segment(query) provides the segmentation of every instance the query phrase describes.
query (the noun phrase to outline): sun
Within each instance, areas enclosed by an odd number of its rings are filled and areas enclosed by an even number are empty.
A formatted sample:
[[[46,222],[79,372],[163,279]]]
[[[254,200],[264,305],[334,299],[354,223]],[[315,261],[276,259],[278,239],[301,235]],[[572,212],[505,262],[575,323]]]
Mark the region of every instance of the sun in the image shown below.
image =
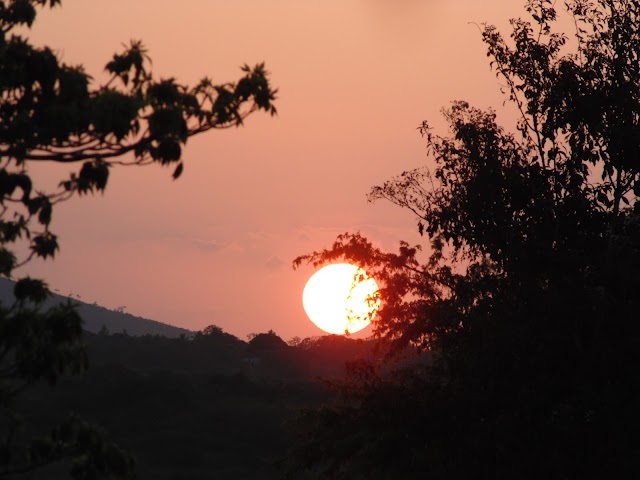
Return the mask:
[[[345,263],[328,265],[317,271],[308,281],[303,292],[303,306],[310,320],[321,329],[328,333],[337,334],[354,333],[361,330],[367,326],[375,315],[380,305],[379,291],[375,280],[367,275],[365,271],[357,266]]]

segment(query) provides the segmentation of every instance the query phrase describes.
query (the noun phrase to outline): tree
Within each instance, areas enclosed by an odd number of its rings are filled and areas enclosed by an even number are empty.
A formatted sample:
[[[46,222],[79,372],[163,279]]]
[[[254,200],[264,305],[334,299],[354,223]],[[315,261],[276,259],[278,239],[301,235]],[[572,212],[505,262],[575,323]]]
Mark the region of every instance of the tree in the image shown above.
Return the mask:
[[[553,1],[531,0],[525,4],[531,20],[513,19],[510,42],[491,25],[484,25],[482,35],[493,68],[510,103],[521,114],[514,134],[499,126],[494,111],[482,111],[458,100],[443,112],[451,130],[440,137],[425,123],[419,127],[436,168],[407,171],[371,191],[371,200],[384,199],[416,213],[419,232],[429,238],[430,255],[426,263],[419,260],[420,247],[402,243],[398,253],[384,253],[359,234],[342,234],[330,248],[297,258],[294,267],[304,262],[319,264],[341,257],[362,264],[381,285],[382,306],[374,323],[374,332],[392,356],[406,348],[432,351],[435,361],[384,377],[369,366],[356,368],[342,387],[349,401],[341,408],[311,414],[303,434],[304,444],[293,461],[295,467],[321,473],[322,478],[423,478],[597,478],[629,475],[637,470],[640,445],[635,436],[640,420],[636,407],[640,398],[640,383],[634,373],[640,365],[638,313],[640,280],[633,269],[640,261],[639,211],[640,159],[640,3],[630,0],[566,1],[566,7],[576,24],[571,50],[568,36],[554,31],[556,12]]]
[[[247,352],[251,354],[272,354],[288,350],[289,346],[272,330],[270,330],[266,333],[259,333],[248,342]]]
[[[272,89],[264,65],[242,66],[242,76],[237,82],[216,85],[206,78],[193,87],[182,85],[173,78],[155,79],[149,67],[150,61],[143,44],[134,40],[125,51],[115,54],[105,67],[110,79],[97,87],[81,65],[66,65],[49,47],[37,48],[15,31],[22,27],[32,27],[38,7],[57,7],[61,0],[0,0],[0,275],[11,278],[15,269],[36,257],[46,259],[54,256],[59,247],[57,237],[50,229],[54,205],[73,197],[102,191],[106,188],[110,170],[118,165],[147,165],[155,163],[173,168],[173,178],[177,179],[183,171],[182,150],[190,137],[214,129],[222,129],[242,125],[247,116],[261,109],[275,115],[273,103],[276,91]],[[129,475],[133,465],[131,457],[105,441],[96,429],[74,418],[33,440],[18,418],[19,395],[36,382],[45,381],[53,385],[62,374],[81,372],[88,364],[82,337],[82,321],[71,302],[47,311],[40,307],[49,294],[45,281],[23,278],[15,283],[15,304],[0,307],[0,476],[29,472],[35,468],[65,459],[73,459],[72,475],[76,478],[94,478],[98,474]],[[28,167],[35,162],[52,162],[80,165],[77,171],[61,181],[57,191],[43,193],[32,181]],[[28,253],[21,259],[17,254],[21,242],[26,242]]]

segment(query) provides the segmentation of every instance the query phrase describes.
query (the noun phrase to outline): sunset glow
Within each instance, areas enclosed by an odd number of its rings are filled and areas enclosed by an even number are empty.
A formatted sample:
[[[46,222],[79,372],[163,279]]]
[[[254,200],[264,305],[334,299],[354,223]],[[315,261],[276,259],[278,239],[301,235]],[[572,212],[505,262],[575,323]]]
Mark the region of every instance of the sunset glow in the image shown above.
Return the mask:
[[[176,78],[178,82],[193,86],[205,75],[217,83],[236,80],[240,65],[264,62],[278,93],[278,116],[258,115],[248,118],[243,128],[212,132],[191,138],[183,150],[185,169],[179,181],[172,181],[171,170],[160,168],[112,168],[106,194],[68,202],[54,213],[55,231],[61,241],[55,262],[32,262],[23,274],[46,279],[52,287],[109,308],[126,305],[131,313],[195,331],[213,323],[238,336],[275,329],[283,338],[316,335],[316,328],[306,318],[298,295],[313,270],[288,268],[292,258],[331,243],[339,233],[357,230],[384,248],[395,249],[399,238],[415,244],[422,241],[411,218],[387,202],[367,203],[366,196],[371,188],[407,169],[430,162],[416,127],[427,119],[438,133],[446,132],[440,111],[456,98],[483,108],[495,106],[502,122],[508,125],[515,116],[501,106],[504,99],[486,60],[486,52],[477,26],[487,20],[508,32],[508,18],[522,14],[522,3],[504,0],[443,2],[366,0],[309,2],[288,0],[232,2],[216,1],[170,2],[101,2],[97,0],[64,0],[60,8],[42,9],[28,35],[36,45],[49,46],[69,65],[83,64],[98,84],[106,80],[105,65],[129,40],[141,40],[153,61],[153,71],[157,78]],[[34,165],[32,171],[41,189],[55,189],[68,170],[62,165]],[[252,301],[245,301],[247,291],[252,292]]]

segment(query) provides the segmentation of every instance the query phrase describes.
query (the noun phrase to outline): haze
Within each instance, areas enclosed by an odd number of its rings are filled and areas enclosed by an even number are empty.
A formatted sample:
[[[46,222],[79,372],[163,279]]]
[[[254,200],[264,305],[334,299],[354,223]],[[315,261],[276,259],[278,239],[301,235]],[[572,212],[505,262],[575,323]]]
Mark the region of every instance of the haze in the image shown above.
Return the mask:
[[[423,164],[428,159],[416,127],[425,119],[441,129],[440,109],[455,99],[464,99],[481,108],[495,107],[504,121],[511,117],[500,109],[503,99],[489,66],[476,22],[495,23],[506,33],[509,18],[521,15],[523,2],[454,0],[269,0],[112,1],[65,0],[61,8],[41,13],[30,35],[36,44],[46,44],[60,52],[67,63],[81,63],[99,81],[106,61],[130,39],[141,39],[149,50],[156,76],[174,76],[184,83],[193,83],[207,75],[217,82],[232,81],[240,76],[239,66],[264,61],[279,92],[277,118],[261,114],[252,116],[243,128],[209,133],[190,140],[184,153],[186,171],[178,181],[172,181],[170,170],[153,167],[113,169],[105,195],[72,200],[56,209],[53,229],[60,237],[61,251],[53,262],[33,262],[25,272],[47,279],[53,289],[113,308],[124,306],[127,312],[195,330],[214,324],[237,336],[274,329],[283,339],[322,334],[305,316],[301,303],[302,290],[313,268],[290,269],[293,257],[326,246],[339,233],[358,230],[383,247],[393,250],[400,239],[419,242],[412,216],[390,205],[366,203],[369,188],[404,170]],[[65,166],[40,167],[38,175],[54,186],[65,176]]]

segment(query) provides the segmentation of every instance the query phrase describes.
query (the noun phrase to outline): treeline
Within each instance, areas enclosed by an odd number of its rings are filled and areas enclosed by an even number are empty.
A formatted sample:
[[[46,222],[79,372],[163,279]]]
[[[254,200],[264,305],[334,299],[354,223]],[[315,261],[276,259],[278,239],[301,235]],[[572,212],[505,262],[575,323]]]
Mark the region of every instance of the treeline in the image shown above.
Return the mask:
[[[369,359],[373,357],[374,342],[370,340],[354,339],[342,336],[332,335],[292,340],[289,345],[273,331],[250,335],[249,341],[243,341],[215,326],[210,326],[192,336],[183,335],[175,339],[157,335],[131,336],[124,332],[111,334],[105,329],[96,335],[87,332],[85,336],[88,347],[90,367],[109,364],[119,364],[135,370],[166,370],[196,373],[235,374],[241,373],[257,378],[312,378],[316,376],[337,376],[343,373],[347,362],[362,359]]]
[[[41,435],[62,418],[74,415],[103,429],[107,438],[133,454],[138,479],[200,479],[204,478],[255,479],[282,478],[284,462],[293,446],[293,428],[302,411],[334,403],[338,394],[325,382],[343,375],[346,363],[369,359],[374,349],[373,342],[331,335],[287,343],[272,331],[255,335],[247,343],[213,326],[190,337],[170,338],[156,335],[132,336],[125,333],[109,334],[105,329],[99,334],[85,333],[90,367],[82,376],[63,376],[55,387],[40,385],[26,392],[18,410],[29,429],[22,432],[25,437]],[[38,478],[68,478],[68,467],[59,462],[38,471]]]

